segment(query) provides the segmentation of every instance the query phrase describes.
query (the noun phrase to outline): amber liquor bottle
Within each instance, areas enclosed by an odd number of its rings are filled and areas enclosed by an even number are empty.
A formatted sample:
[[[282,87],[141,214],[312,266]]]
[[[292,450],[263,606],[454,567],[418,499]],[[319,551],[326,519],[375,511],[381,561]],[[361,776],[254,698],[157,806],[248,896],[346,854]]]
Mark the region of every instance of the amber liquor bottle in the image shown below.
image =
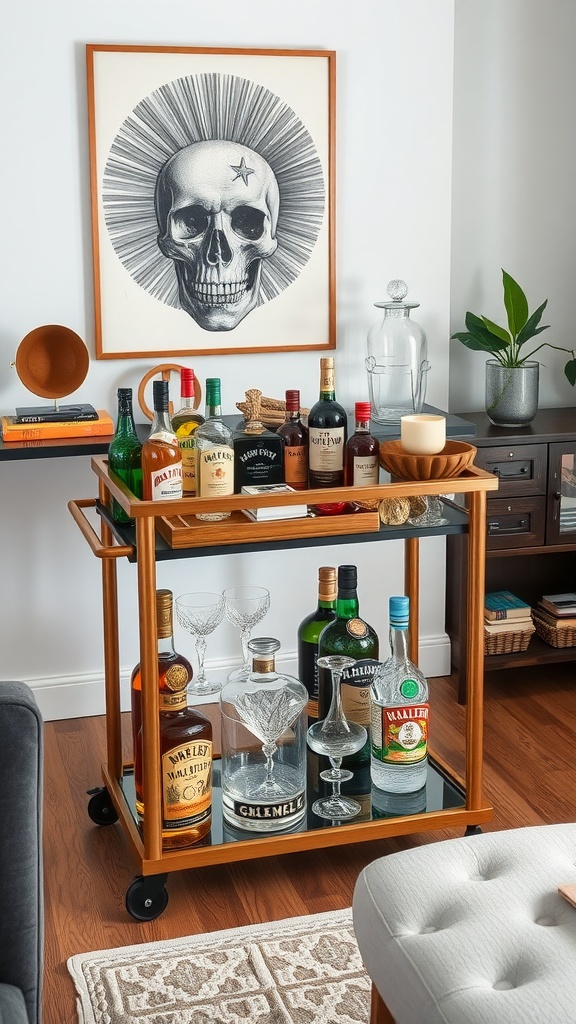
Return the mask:
[[[187,686],[193,675],[191,663],[174,649],[172,621],[173,596],[171,590],[157,590],[156,598],[158,650],[160,746],[162,805],[162,849],[178,849],[195,844],[207,834],[211,825],[212,736],[211,722],[198,711],[187,706]],[[131,676],[132,720],[134,747],[134,766],[137,814],[145,821],[145,796],[143,783],[142,704],[142,688],[141,667],[137,664]]]
[[[194,409],[195,391],[195,377],[193,368],[182,367],[180,371],[181,389],[181,406],[172,416],[171,424],[177,438],[182,458],[182,496],[186,498],[196,496],[196,461],[197,455],[195,437],[195,433],[198,427],[205,422],[204,417]]]
[[[335,399],[334,357],[322,357],[321,362],[320,398],[312,408],[308,416],[309,444],[309,483],[311,488],[337,487],[344,485],[344,458],[347,435],[347,413]]]
[[[284,439],[284,482],[297,490],[306,490],[308,485],[308,430],[302,423],[300,419],[300,391],[295,389],[288,389],[285,393],[286,420],[276,431]]]
[[[178,499],[182,497],[182,456],[178,446],[178,441],[171,424],[169,413],[168,381],[157,380],[153,382],[153,394],[154,416],[150,434],[144,443],[142,449],[142,466],[143,496],[145,500],[159,500]]]
[[[369,402],[355,402],[355,432],[348,440],[346,446],[345,471],[345,483],[349,486],[366,486],[378,484],[379,474],[379,441],[370,434],[370,419],[371,407]]]

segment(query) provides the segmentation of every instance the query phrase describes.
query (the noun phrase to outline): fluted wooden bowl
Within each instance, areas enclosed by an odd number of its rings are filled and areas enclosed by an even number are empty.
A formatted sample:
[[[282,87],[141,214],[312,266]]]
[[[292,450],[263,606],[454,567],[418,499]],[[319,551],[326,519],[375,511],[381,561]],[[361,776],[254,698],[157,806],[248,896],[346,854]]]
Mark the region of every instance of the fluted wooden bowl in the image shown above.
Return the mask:
[[[477,447],[462,441],[448,440],[444,448],[440,453],[432,455],[420,455],[407,453],[402,447],[400,440],[380,442],[380,465],[394,477],[406,480],[430,480],[457,477],[473,464],[477,451]]]

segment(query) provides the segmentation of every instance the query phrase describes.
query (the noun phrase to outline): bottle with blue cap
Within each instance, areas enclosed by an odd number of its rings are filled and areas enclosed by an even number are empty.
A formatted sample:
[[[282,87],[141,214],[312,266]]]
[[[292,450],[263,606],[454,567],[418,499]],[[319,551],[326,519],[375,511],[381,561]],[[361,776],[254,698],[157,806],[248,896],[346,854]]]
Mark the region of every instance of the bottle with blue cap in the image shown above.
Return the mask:
[[[415,793],[426,785],[429,712],[427,680],[420,670],[408,657],[407,642],[409,619],[409,598],[405,596],[394,596],[389,599],[390,640],[391,655],[375,672],[371,686],[371,775],[373,787],[392,793]]]

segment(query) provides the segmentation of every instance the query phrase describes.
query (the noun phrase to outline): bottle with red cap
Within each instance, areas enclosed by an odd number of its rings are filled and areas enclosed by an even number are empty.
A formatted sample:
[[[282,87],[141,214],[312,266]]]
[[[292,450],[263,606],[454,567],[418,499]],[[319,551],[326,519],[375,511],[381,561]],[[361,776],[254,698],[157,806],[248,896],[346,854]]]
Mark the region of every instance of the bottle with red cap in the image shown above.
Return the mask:
[[[183,484],[182,497],[192,497],[196,495],[196,447],[194,435],[197,428],[204,423],[204,417],[195,410],[195,377],[193,369],[182,366],[180,371],[181,391],[181,404],[179,410],[172,415],[172,427],[178,440],[178,445],[181,451],[183,467]]]
[[[285,394],[286,418],[284,423],[277,429],[277,433],[284,439],[284,478],[286,483],[297,490],[306,490],[308,482],[308,430],[302,423],[300,419],[300,392],[296,389],[287,389]]]
[[[379,475],[379,442],[370,432],[370,421],[371,409],[370,402],[355,402],[355,431],[346,443],[345,472],[345,483],[349,486],[366,486],[378,484]]]

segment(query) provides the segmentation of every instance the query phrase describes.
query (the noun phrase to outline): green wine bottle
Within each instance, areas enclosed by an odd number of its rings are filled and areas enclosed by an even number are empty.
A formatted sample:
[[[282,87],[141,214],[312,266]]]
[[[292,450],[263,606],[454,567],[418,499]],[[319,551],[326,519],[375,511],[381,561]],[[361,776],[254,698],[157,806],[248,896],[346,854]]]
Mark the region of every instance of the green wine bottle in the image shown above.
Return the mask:
[[[302,620],[298,628],[298,677],[306,687],[309,696],[308,703],[308,720],[310,725],[318,719],[318,671],[317,664],[319,635],[328,623],[336,618],[335,606],[337,593],[336,584],[336,569],[332,567],[319,567],[318,572],[318,605],[316,610]]]
[[[357,567],[353,565],[338,566],[338,590],[336,606],[336,619],[325,626],[320,635],[318,643],[318,656],[341,654],[356,659],[356,663],[343,671],[341,683],[342,704],[346,718],[364,726],[368,732],[367,742],[359,752],[343,759],[343,765],[356,765],[369,763],[370,757],[370,689],[373,676],[379,665],[379,641],[376,631],[359,616],[359,606],[357,592]],[[318,719],[325,718],[329,709],[331,693],[331,681],[327,669],[318,669]]]
[[[142,480],[141,457],[142,445],[137,436],[133,415],[132,402],[132,388],[118,388],[117,394],[118,402],[118,411],[116,431],[108,450],[108,463],[110,472],[120,478],[137,498],[142,498]],[[111,499],[110,506],[111,515],[115,522],[129,524],[133,521],[115,499]]]

